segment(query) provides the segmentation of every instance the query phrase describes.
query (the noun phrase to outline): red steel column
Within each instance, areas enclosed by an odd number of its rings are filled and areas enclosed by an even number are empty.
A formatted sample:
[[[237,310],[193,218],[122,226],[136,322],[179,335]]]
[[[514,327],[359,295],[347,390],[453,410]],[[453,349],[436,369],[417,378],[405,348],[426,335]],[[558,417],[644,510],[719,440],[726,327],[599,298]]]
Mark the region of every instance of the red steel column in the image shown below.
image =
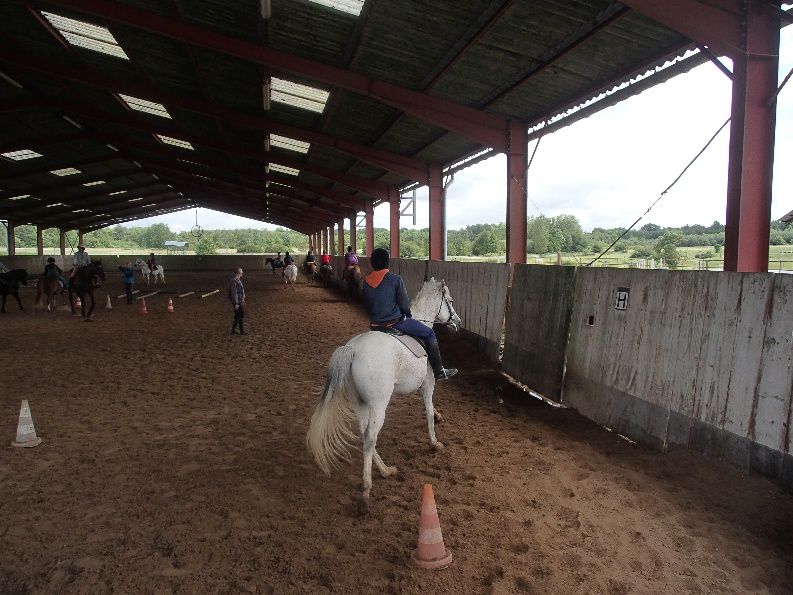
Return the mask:
[[[373,223],[374,209],[373,201],[366,201],[365,206],[365,238],[366,256],[371,256],[374,249],[374,227]]]
[[[345,230],[344,229],[344,218],[340,218],[338,222],[338,238],[339,254],[342,255],[346,253],[346,247],[344,243]]]
[[[78,229],[78,246],[80,245],[84,245],[84,236],[85,232],[81,229]]]
[[[389,186],[388,195],[390,214],[390,224],[389,228],[390,238],[390,255],[395,258],[398,258],[400,254],[400,233],[401,199],[397,188]]]
[[[62,257],[66,256],[66,228],[59,228],[59,235],[60,253]]]
[[[734,59],[734,71],[743,70],[742,76],[734,77],[733,86],[743,79],[745,86],[743,121],[743,139],[740,208],[738,225],[737,272],[768,272],[772,185],[776,115],[776,102],[772,101],[778,83],[779,47],[779,17],[759,0],[747,0],[746,35],[747,55]]]
[[[328,245],[327,228],[323,227],[321,231],[321,236],[322,248],[326,253],[330,253],[328,251]]]
[[[7,221],[7,248],[8,256],[15,256],[15,225],[12,221]]]
[[[527,224],[527,162],[528,156],[526,123],[519,120],[511,120],[508,127],[507,196],[506,229],[506,260],[510,263],[526,263]]]
[[[336,254],[335,239],[335,233],[334,225],[330,225],[328,229],[329,249],[329,254]]]
[[[350,215],[350,245],[355,253],[357,253],[357,212],[353,211]]]
[[[429,166],[428,175],[429,197],[429,260],[444,260],[444,241],[446,228],[444,202],[445,199],[443,190],[442,177],[442,169],[440,165],[433,164]]]
[[[43,235],[43,229],[41,225],[36,226],[37,251],[38,256],[44,256]]]

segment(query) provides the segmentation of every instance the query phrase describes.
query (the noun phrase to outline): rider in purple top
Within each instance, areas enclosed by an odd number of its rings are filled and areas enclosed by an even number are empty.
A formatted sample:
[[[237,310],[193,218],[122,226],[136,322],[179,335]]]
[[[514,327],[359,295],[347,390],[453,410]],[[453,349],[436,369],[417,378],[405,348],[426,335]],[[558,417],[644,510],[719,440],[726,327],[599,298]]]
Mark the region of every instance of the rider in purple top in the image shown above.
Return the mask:
[[[353,266],[359,264],[358,258],[351,246],[347,246],[347,252],[345,255],[345,266]]]

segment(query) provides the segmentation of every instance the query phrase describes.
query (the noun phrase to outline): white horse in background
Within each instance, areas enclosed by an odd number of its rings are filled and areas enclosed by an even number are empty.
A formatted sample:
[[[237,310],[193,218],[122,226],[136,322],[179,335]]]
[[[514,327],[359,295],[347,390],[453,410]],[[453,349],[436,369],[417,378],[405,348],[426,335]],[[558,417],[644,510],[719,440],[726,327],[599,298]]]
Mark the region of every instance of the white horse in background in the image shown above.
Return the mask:
[[[349,460],[347,453],[349,447],[358,440],[348,425],[357,414],[363,453],[363,489],[359,504],[361,512],[368,512],[372,480],[371,473],[373,460],[383,478],[397,473],[396,467],[387,467],[376,450],[377,437],[384,423],[386,410],[392,396],[420,392],[423,400],[431,448],[442,449],[444,444],[437,441],[434,428],[435,414],[432,398],[436,380],[427,357],[417,357],[395,337],[379,331],[371,331],[357,335],[333,353],[327,369],[325,386],[320,401],[315,408],[307,435],[307,446],[322,471],[329,475],[340,459]],[[453,307],[453,301],[445,282],[430,278],[411,302],[411,311],[414,319],[430,327],[435,323],[447,325],[456,331],[462,322]]]
[[[298,271],[298,267],[294,264],[290,264],[285,267],[283,272],[285,281],[287,285],[291,284],[293,290],[295,290],[295,284],[297,279]]]
[[[159,263],[156,270],[152,271],[144,260],[139,259],[135,261],[135,267],[139,268],[142,275],[145,278],[147,286],[149,286],[150,276],[154,277],[155,287],[160,280],[164,286],[165,282],[164,269]]]

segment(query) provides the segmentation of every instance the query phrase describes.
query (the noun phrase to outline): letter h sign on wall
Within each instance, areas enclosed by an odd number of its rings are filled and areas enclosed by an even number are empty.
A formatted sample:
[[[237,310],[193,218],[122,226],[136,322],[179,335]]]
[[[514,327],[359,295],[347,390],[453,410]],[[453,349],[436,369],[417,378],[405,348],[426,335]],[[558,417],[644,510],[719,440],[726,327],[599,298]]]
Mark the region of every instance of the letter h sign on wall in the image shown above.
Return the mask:
[[[628,306],[629,292],[629,288],[619,287],[621,288],[617,288],[615,306],[614,306],[616,310],[626,310]]]

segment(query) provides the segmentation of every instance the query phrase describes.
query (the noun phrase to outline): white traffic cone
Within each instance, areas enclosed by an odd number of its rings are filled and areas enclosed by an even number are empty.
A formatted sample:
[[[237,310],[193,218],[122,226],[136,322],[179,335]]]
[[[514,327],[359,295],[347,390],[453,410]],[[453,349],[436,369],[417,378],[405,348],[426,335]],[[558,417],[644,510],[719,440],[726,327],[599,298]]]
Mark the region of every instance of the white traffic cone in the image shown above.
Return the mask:
[[[27,400],[23,400],[21,406],[16,437],[16,441],[12,442],[12,446],[29,448],[37,446],[42,442],[41,438],[37,436],[33,422],[29,405]]]
[[[168,301],[167,308],[167,312],[172,313],[174,312],[174,308],[172,298],[169,298]]]
[[[82,306],[81,300],[79,296],[77,296],[75,302],[75,308],[81,308]]]
[[[107,294],[107,299],[105,309],[108,310],[112,310],[113,307],[112,306],[111,298],[110,294]]]

